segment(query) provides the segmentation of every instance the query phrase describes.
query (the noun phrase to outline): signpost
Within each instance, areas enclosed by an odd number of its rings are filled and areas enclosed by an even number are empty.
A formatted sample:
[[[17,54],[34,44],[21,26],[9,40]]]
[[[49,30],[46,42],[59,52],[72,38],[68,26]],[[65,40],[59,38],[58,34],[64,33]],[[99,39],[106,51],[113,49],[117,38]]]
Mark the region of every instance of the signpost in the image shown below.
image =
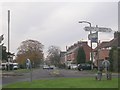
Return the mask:
[[[85,27],[84,30],[87,31],[92,31],[105,32],[111,32],[113,30],[111,28],[99,27]]]
[[[92,33],[88,35],[88,39],[91,40],[92,44],[93,42],[96,43],[97,43],[97,47],[98,47],[98,32],[111,32],[113,30],[111,28],[99,27],[96,25],[96,27],[85,27],[84,30],[87,31],[97,31],[94,33]],[[99,68],[99,50],[97,49],[98,59],[97,57],[98,61],[98,70]]]
[[[88,27],[88,26],[83,29],[86,31],[90,31],[90,34],[88,35],[88,39],[91,40],[91,49],[92,49],[92,45],[93,41],[95,43],[97,43],[97,55],[98,55],[97,60],[98,64],[97,62],[98,70],[99,72],[100,70],[100,68],[99,63],[100,65],[99,60],[99,54],[98,41],[98,32],[108,32],[108,33],[112,31],[112,29],[110,28],[102,27],[98,27],[96,24],[96,27],[92,27],[90,22],[84,21],[79,21],[79,23],[87,23],[91,26]],[[102,74],[100,71],[98,79],[99,77],[101,80],[101,76]],[[92,50],[91,51],[91,60],[93,60]],[[95,33],[92,33],[93,30]]]
[[[30,59],[27,59],[26,62],[27,69],[30,69],[30,80],[32,83],[32,67]]]

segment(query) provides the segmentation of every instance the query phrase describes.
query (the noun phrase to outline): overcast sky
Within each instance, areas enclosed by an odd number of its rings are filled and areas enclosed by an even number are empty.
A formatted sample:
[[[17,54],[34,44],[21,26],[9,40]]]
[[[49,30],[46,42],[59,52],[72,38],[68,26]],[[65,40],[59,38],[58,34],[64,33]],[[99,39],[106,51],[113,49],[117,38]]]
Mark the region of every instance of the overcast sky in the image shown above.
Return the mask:
[[[30,39],[36,40],[40,42],[44,45],[44,52],[46,53],[47,48],[51,45],[55,45],[60,47],[62,49],[60,50],[65,50],[65,46],[70,46],[78,41],[83,40],[85,41],[88,40],[88,36],[89,32],[86,32],[83,28],[89,24],[81,24],[77,22],[80,21],[85,20],[92,23],[92,27],[97,25],[101,27],[105,27],[110,28],[113,30],[113,32],[109,33],[99,33],[99,40],[104,41],[108,41],[112,39],[114,35],[113,36],[114,31],[116,31],[118,31],[118,3],[116,2],[33,2],[29,2],[25,3],[25,2],[20,3],[16,3],[12,2],[13,3],[3,3],[2,6],[2,20],[1,24],[2,28],[2,32],[0,31],[1,34],[4,34],[5,39],[4,40],[4,45],[8,46],[7,45],[7,18],[7,14],[9,9],[11,11],[10,32],[10,51],[15,53],[17,52],[17,48],[19,47],[21,42]]]

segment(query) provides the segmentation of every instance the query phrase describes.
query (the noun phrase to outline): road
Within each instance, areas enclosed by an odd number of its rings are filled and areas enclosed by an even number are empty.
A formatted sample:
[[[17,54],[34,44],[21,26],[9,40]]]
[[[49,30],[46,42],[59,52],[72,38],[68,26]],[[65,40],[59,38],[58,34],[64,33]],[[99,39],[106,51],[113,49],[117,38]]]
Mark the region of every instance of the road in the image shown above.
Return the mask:
[[[34,69],[36,70],[32,70],[32,76],[32,80],[45,79],[53,79],[63,77],[67,78],[72,77],[70,78],[83,77],[93,77],[94,79],[95,75],[95,72],[88,71],[84,71],[72,70],[61,69],[57,70],[59,69],[52,70],[48,70],[38,69]],[[30,81],[31,79],[30,80],[31,74],[30,72],[26,72],[28,73],[21,73],[16,75],[15,73],[10,74],[6,75],[3,75],[2,78],[2,85],[3,85],[16,82],[25,81]],[[117,77],[117,75],[113,75],[113,76]]]

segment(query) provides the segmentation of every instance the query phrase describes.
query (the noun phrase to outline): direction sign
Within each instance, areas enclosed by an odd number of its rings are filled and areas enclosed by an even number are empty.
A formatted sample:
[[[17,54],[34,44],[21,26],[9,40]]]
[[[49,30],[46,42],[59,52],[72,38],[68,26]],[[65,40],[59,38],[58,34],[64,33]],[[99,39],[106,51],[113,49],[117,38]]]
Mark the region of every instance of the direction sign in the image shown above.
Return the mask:
[[[84,30],[87,31],[92,31],[105,32],[111,32],[113,30],[111,28],[99,27],[85,27]]]

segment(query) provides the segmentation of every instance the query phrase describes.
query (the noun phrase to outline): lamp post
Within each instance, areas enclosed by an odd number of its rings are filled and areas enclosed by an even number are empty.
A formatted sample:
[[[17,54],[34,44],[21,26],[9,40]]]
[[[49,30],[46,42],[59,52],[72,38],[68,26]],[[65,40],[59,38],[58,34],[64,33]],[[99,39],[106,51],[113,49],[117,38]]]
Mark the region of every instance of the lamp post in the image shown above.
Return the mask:
[[[90,42],[91,46],[91,63],[92,61],[91,65],[91,69],[93,69],[93,58],[92,45],[92,41]],[[79,23],[88,23],[91,28],[91,23],[87,21],[79,21]],[[90,29],[90,34],[92,34],[92,31]]]

